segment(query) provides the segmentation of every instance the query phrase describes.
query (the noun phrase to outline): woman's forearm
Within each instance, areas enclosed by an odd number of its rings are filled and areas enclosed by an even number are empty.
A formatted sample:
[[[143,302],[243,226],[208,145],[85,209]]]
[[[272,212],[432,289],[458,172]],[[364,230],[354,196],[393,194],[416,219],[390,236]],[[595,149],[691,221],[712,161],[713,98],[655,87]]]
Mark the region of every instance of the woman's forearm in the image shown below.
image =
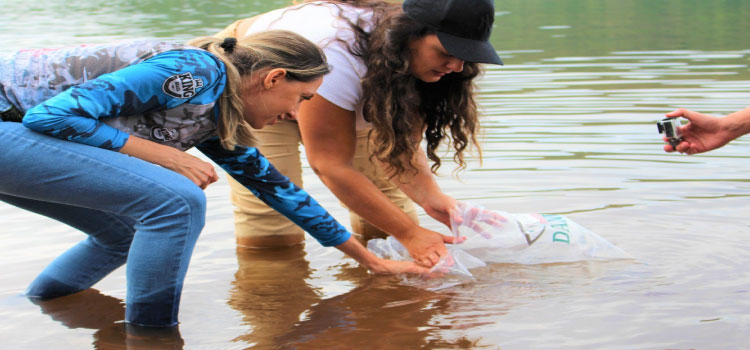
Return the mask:
[[[335,166],[331,164],[321,167],[326,170],[316,171],[324,184],[350,209],[375,226],[398,239],[407,235],[418,226],[396,205],[391,201],[364,175],[351,166],[347,165]]]
[[[212,164],[203,161],[178,149],[164,145],[132,135],[130,135],[125,144],[120,150],[120,152],[166,168],[174,171],[186,177],[200,187],[204,189],[210,184],[218,180],[218,176]]]
[[[445,241],[450,239],[435,232],[423,228],[413,222],[409,216],[405,213],[384,194],[364,175],[352,166],[356,145],[355,113],[337,106],[323,98],[317,96],[304,104],[300,111],[299,125],[308,160],[313,169],[327,187],[351,210],[381,230],[393,236],[407,248],[414,260],[425,266],[431,266],[439,260],[440,256],[446,254]]]
[[[394,177],[395,184],[411,199],[420,206],[425,207],[425,203],[431,198],[441,195],[442,191],[436,181],[434,176],[431,171],[423,150],[420,149],[415,155],[414,164],[418,173],[408,172],[398,177]],[[387,168],[388,165],[382,165]]]
[[[380,271],[379,264],[381,259],[368,250],[355,238],[352,235],[348,240],[343,243],[336,246],[335,247],[345,254],[351,257],[369,270],[375,272]]]
[[[130,135],[127,139],[124,145],[120,150],[120,152],[166,168],[171,168],[175,162],[176,152],[180,152],[180,151],[171,147],[159,144],[136,136]]]
[[[723,127],[727,132],[731,134],[733,139],[737,138],[750,132],[750,107],[744,109],[730,114],[723,118]]]

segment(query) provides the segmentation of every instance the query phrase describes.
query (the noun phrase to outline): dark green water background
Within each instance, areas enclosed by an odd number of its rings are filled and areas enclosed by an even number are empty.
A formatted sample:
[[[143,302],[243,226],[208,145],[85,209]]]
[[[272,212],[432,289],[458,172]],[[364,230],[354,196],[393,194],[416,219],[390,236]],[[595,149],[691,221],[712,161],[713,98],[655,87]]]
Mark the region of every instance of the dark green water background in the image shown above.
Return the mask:
[[[207,224],[194,254],[183,295],[179,333],[128,339],[121,324],[125,286],[124,269],[118,270],[85,294],[37,305],[20,296],[24,288],[51,259],[84,236],[73,229],[0,203],[0,338],[6,349],[609,349],[747,349],[750,345],[750,226],[747,218],[750,200],[750,144],[746,136],[710,154],[691,156],[664,153],[654,122],[677,106],[714,114],[725,114],[750,106],[750,20],[750,1],[648,0],[496,0],[496,26],[491,40],[507,65],[489,68],[479,82],[483,125],[484,163],[472,158],[470,168],[455,180],[447,164],[438,180],[443,190],[459,199],[514,213],[534,212],[566,215],[635,256],[638,260],[525,266],[498,264],[475,270],[476,282],[436,292],[401,285],[398,278],[369,276],[351,260],[308,239],[304,248],[266,252],[235,250],[228,184],[222,179],[205,190],[209,200]],[[15,1],[1,0],[0,48],[7,50],[150,37],[180,40],[212,34],[235,20],[282,6],[288,1]],[[343,223],[347,214],[308,168],[304,185]],[[448,231],[421,214],[426,227]]]

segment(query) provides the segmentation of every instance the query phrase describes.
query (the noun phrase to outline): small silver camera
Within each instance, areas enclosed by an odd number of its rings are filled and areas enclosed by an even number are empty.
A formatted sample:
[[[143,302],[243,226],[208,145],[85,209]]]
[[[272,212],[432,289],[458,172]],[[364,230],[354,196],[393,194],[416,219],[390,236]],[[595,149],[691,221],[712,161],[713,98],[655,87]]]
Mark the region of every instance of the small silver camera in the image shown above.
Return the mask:
[[[673,147],[676,147],[682,140],[682,135],[678,128],[681,125],[678,118],[667,118],[657,122],[657,125],[659,133],[664,135],[668,140],[669,144]]]

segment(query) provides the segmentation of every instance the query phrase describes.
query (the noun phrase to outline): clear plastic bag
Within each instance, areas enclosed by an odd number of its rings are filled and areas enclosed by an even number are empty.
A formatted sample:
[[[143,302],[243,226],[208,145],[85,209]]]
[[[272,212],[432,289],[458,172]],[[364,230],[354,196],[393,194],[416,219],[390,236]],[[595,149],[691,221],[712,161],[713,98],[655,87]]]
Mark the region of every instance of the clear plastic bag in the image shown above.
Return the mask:
[[[629,259],[633,257],[600,236],[562,215],[546,214],[513,214],[500,211],[489,211],[480,206],[467,203],[460,203],[451,219],[451,224],[454,237],[467,237],[459,246],[462,250],[487,263],[506,263],[531,264],[572,262],[586,260]],[[499,217],[506,219],[501,224],[497,223]]]
[[[451,216],[452,234],[458,238],[465,238],[458,244],[446,246],[450,254],[444,257],[431,269],[431,273],[413,282],[424,286],[424,282],[439,276],[444,277],[439,281],[433,281],[430,289],[437,289],[463,282],[473,278],[471,269],[493,263],[533,264],[570,262],[588,260],[633,259],[630,255],[593,232],[581,226],[564,216],[548,214],[515,214],[499,211],[492,211],[471,203],[459,202]],[[367,248],[382,258],[397,260],[412,260],[405,247],[392,237],[384,239],[373,239],[368,242]]]
[[[441,258],[441,260],[431,268],[429,273],[420,276],[406,275],[402,277],[404,284],[432,290],[437,290],[472,281],[474,280],[474,275],[468,270],[478,267],[487,266],[484,262],[463,251],[458,245],[447,245],[449,254]],[[408,261],[412,260],[406,248],[397,240],[390,236],[385,239],[373,239],[368,241],[367,248],[378,256],[382,258],[393,260]]]

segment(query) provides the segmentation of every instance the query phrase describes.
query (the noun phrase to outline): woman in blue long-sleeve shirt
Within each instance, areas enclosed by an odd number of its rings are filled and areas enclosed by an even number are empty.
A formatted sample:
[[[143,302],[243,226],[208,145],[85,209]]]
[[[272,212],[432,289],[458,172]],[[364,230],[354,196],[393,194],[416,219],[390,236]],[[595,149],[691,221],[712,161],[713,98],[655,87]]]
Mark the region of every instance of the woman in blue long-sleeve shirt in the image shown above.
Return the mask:
[[[27,296],[50,299],[87,289],[127,261],[126,322],[148,326],[176,326],[181,291],[191,254],[205,221],[206,199],[202,189],[219,178],[212,165],[183,151],[195,146],[260,198],[309,232],[324,246],[335,246],[374,272],[424,272],[414,264],[378,259],[363,247],[311,197],[278,172],[254,147],[252,131],[282,119],[294,119],[301,102],[311,98],[330,69],[320,48],[292,32],[267,31],[242,40],[201,38],[184,45],[149,41],[133,41],[107,45],[73,47],[49,50],[24,50],[0,57],[0,184],[0,200],[52,218],[85,232],[89,236],[54,260],[28,287]]]

